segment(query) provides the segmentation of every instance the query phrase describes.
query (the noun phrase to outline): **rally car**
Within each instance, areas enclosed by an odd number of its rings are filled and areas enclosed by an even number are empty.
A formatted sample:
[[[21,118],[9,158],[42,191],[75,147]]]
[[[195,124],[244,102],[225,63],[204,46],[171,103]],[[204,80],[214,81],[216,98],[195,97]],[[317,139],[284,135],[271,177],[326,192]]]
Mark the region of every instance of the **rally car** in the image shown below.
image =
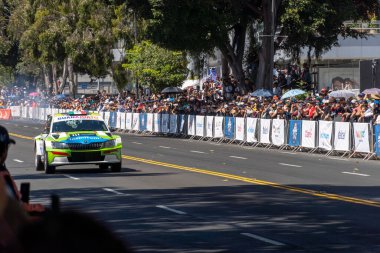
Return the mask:
[[[99,114],[82,111],[80,112],[71,112],[63,114],[56,114],[53,116],[49,116],[45,126],[44,132],[34,138],[35,142],[35,168],[39,171],[44,171],[48,174],[54,174],[57,166],[85,164],[98,164],[100,169],[104,170],[111,166],[111,171],[116,172],[121,171],[122,161],[121,153],[122,145],[121,137],[113,134]]]

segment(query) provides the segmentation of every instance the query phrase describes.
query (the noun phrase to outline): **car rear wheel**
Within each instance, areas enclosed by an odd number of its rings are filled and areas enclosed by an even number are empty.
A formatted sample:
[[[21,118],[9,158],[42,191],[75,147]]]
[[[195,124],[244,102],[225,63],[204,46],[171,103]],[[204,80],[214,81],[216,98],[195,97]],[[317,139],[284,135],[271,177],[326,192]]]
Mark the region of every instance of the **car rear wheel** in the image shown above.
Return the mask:
[[[108,169],[108,164],[100,164],[99,167],[100,170],[104,171]]]
[[[121,161],[120,163],[114,164],[111,165],[111,171],[114,172],[120,172],[122,167]]]
[[[46,152],[45,151],[44,160],[44,169],[46,174],[54,174],[55,172],[55,166],[52,166],[48,164],[48,156]]]
[[[35,167],[37,171],[43,171],[44,169],[44,163],[43,163],[41,158],[43,157],[40,155],[35,154]]]

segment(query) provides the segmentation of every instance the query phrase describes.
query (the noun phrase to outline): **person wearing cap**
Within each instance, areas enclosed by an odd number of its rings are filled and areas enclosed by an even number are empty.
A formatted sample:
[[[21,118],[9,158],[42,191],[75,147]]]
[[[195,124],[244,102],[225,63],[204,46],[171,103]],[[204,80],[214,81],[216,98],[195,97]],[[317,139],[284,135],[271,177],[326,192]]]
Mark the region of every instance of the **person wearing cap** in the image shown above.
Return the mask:
[[[8,132],[6,128],[0,125],[0,178],[5,184],[6,193],[9,198],[17,201],[21,203],[21,195],[17,188],[16,184],[11,175],[6,167],[5,162],[7,158],[9,148],[11,144],[16,144],[15,140],[11,139]],[[31,213],[41,213],[45,211],[45,209],[41,204],[36,204],[22,203],[22,206],[26,212]]]

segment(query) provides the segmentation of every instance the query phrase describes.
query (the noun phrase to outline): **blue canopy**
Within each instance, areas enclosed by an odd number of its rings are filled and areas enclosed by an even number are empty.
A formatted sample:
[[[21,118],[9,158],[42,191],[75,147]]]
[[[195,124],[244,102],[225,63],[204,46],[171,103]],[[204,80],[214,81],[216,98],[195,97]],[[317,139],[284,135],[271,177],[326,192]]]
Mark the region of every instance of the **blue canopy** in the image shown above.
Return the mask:
[[[283,99],[284,99],[297,96],[300,95],[305,94],[306,92],[302,90],[298,89],[293,89],[288,91],[280,98]]]
[[[251,96],[258,97],[269,97],[273,96],[273,95],[272,91],[265,89],[259,89],[250,94]]]
[[[67,97],[63,94],[59,94],[54,97],[57,99],[63,99]]]

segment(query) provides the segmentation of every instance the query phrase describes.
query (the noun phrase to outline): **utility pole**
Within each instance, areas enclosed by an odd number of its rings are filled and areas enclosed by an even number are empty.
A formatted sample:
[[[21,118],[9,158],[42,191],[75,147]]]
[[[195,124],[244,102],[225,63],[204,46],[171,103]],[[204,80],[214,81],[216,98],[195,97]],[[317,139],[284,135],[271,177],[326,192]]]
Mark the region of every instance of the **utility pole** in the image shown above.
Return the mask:
[[[137,44],[137,29],[136,14],[134,10],[133,14],[134,22],[134,40],[136,46]],[[135,80],[136,98],[139,99],[139,89],[138,78],[139,77],[135,76]]]

